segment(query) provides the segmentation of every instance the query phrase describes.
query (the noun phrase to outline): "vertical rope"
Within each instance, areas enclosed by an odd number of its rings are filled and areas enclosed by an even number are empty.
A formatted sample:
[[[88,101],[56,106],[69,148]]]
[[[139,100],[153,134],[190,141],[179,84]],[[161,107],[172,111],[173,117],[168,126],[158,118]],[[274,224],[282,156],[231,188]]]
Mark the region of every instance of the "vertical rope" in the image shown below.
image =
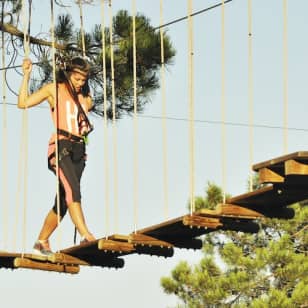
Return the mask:
[[[104,154],[105,160],[104,158],[105,178],[105,227],[106,237],[108,236],[110,227],[109,222],[110,209],[109,182],[109,161],[108,148],[109,150],[108,141],[108,129],[107,123],[108,125],[107,110],[107,93],[106,60],[106,44],[105,39],[106,41],[105,34],[105,16],[104,1],[101,1],[101,20],[102,50],[103,72],[103,81],[104,89],[103,87],[104,109]]]
[[[51,14],[51,31],[52,47],[51,52],[52,50],[52,65],[53,69],[52,73],[54,85],[53,89],[54,105],[54,110],[57,117],[55,131],[55,144],[56,172],[56,190],[57,216],[57,227],[58,231],[57,236],[57,241],[58,247],[61,247],[62,234],[60,228],[59,230],[60,224],[60,196],[59,185],[60,181],[59,174],[59,164],[58,157],[59,159],[58,144],[58,136],[57,132],[58,120],[58,100],[57,96],[56,73],[55,50],[55,40],[54,7],[54,0],[50,0]]]
[[[136,233],[138,222],[138,141],[137,143],[138,137],[138,129],[137,106],[137,80],[136,65],[137,67],[136,58],[136,1],[132,0],[132,13],[133,47],[133,86],[134,112],[133,116],[134,134],[134,194],[133,198],[134,208],[134,227]]]
[[[254,116],[253,109],[254,105],[253,94],[253,67],[252,32],[252,0],[248,0],[248,91],[249,113],[249,166],[253,165],[254,142],[254,132],[253,128],[254,124]],[[252,168],[250,168],[249,185],[249,191],[253,191],[253,173]]]
[[[284,112],[284,153],[286,154],[288,151],[288,15],[287,0],[284,0],[283,3],[283,90]]]
[[[17,190],[15,196],[16,197],[15,202],[15,219],[13,235],[13,251],[16,251],[17,241],[17,237],[19,221],[20,201],[21,194],[22,188],[22,171],[23,155],[22,155],[24,147],[24,142],[25,142],[24,138],[22,138],[20,143],[20,147],[19,152],[20,153],[18,161],[18,167],[17,186]]]
[[[166,220],[169,214],[168,197],[168,171],[167,148],[167,136],[166,113],[166,91],[165,70],[165,66],[164,43],[164,32],[161,26],[160,31],[161,53],[161,78],[162,108],[162,129],[163,151],[163,179],[164,201],[164,215]],[[163,0],[160,0],[160,25],[163,25]]]
[[[20,154],[23,158],[23,179],[24,183],[23,200],[23,226],[22,231],[23,229],[22,235],[23,233],[22,240],[22,257],[26,248],[26,242],[27,234],[26,236],[27,226],[27,190],[28,184],[27,180],[28,172],[28,112],[27,107],[23,111],[22,130],[23,148]],[[25,0],[22,0],[22,10],[23,14],[22,15],[24,31],[24,37],[23,43],[24,45],[25,57],[28,57],[30,52],[29,45],[29,33],[26,32],[29,30],[29,26],[27,23],[26,9]],[[28,23],[30,22],[28,19]]]
[[[114,71],[114,50],[113,43],[114,45],[113,38],[113,23],[112,2],[113,1],[109,0],[109,5],[110,33],[110,47],[111,75],[112,97],[112,108],[113,140],[113,147],[114,173],[114,193],[115,225],[115,231],[118,232],[118,157],[117,140],[117,136],[116,113],[116,103],[115,94]]]
[[[82,47],[83,57],[87,56],[86,55],[85,40],[84,28],[83,19],[82,1],[83,0],[79,0],[78,2],[79,6],[80,16],[80,29],[81,33]]]
[[[192,0],[188,0],[188,60],[188,82],[189,90],[188,88],[189,97],[188,102],[189,100],[189,138],[190,160],[190,209],[191,215],[195,210],[195,152],[194,129],[194,93],[193,89],[194,81],[194,60],[193,37],[193,28],[192,9],[193,3],[192,5]]]
[[[223,199],[223,203],[225,203],[226,199],[226,124],[225,126],[226,117],[225,112],[226,114],[225,107],[226,103],[225,102],[225,2],[224,0],[222,1],[221,12],[221,124],[221,132],[222,154],[222,177]]]
[[[3,228],[3,237],[2,241],[4,249],[6,249],[8,244],[8,184],[7,186],[8,178],[8,172],[7,168],[8,164],[7,147],[7,112],[6,89],[5,81],[6,77],[6,71],[2,69],[2,102],[3,104],[2,109],[3,113],[2,118],[2,129],[3,127],[2,136],[2,151],[3,155],[2,166],[2,194],[3,214],[3,218],[2,222]],[[2,67],[6,67],[5,46],[5,35],[3,30],[1,34],[2,56]],[[4,22],[4,2],[2,2],[2,25]]]

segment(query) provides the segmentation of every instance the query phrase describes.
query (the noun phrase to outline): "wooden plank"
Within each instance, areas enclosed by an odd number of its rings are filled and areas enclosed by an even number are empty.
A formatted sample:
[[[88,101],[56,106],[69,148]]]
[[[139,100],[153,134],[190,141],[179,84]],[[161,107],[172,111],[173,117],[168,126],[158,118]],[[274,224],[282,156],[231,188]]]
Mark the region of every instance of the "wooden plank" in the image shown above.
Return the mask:
[[[79,273],[80,269],[78,265],[55,264],[47,262],[43,262],[31,260],[31,259],[16,257],[14,260],[14,266],[17,268],[24,268],[37,270],[50,271],[65,273],[75,274]]]
[[[284,171],[283,169],[278,173],[268,168],[264,168],[266,167],[259,169],[259,182],[260,184],[271,183],[283,183],[285,179],[284,177],[285,176],[279,175],[284,173]]]
[[[212,228],[193,228],[186,224],[184,224],[184,220],[187,215],[179,217],[164,222],[159,224],[154,225],[137,231],[137,233],[140,233],[154,237],[162,240],[169,241],[169,239],[175,236],[179,238],[183,238],[187,239],[190,238],[194,238],[206,234],[216,229]]]
[[[154,246],[158,246],[162,248],[172,248],[172,244],[169,243],[153,237],[140,233],[133,233],[129,235],[129,242],[135,245],[141,245]]]
[[[246,207],[255,211],[267,217],[292,218],[294,215],[294,211],[291,209],[287,209],[283,210],[283,208],[287,206],[307,199],[308,197],[308,190],[306,190],[301,187],[290,187],[282,185],[269,185],[255,191],[237,196],[231,198],[227,200],[227,203],[241,206]]]
[[[115,252],[117,252],[121,254],[126,254],[134,252],[135,249],[133,244],[127,242],[111,240],[109,239],[100,239],[98,243],[98,249],[101,250]]]
[[[308,163],[308,151],[297,151],[299,152],[294,152],[289,154],[277,157],[273,159],[267,160],[256,164],[252,166],[253,171],[258,171],[262,168],[270,168],[272,169],[275,165],[277,169],[282,168],[283,168],[283,163],[288,160],[294,159],[300,161],[304,163]]]
[[[232,204],[218,204],[215,210],[201,209],[194,213],[195,214],[203,216],[212,217],[222,218],[229,217],[239,218],[246,219],[253,219],[265,217],[263,215],[257,212],[247,208]]]
[[[55,253],[47,257],[49,262],[53,263],[57,263],[75,265],[81,265],[85,266],[86,265],[90,265],[89,263],[85,261],[67,254],[61,253]]]
[[[142,254],[160,256],[169,257],[173,256],[174,252],[173,249],[173,245],[165,241],[149,236],[139,233],[133,233],[127,236],[119,235],[114,235],[110,237],[114,240],[117,240],[121,242],[126,242],[134,246],[134,253]]]
[[[5,268],[9,268],[13,269],[15,268],[14,263],[14,259],[16,258],[20,258],[24,257],[30,259],[38,261],[47,261],[47,256],[42,256],[34,254],[24,253],[16,253],[1,251],[0,254],[0,269],[1,267]]]
[[[292,159],[285,161],[285,174],[288,175],[308,175],[308,164],[296,161],[297,160]]]
[[[97,266],[113,268],[120,268],[124,267],[124,260],[117,257],[124,255],[134,252],[131,246],[125,245],[122,243],[115,243],[111,244],[111,242],[105,238],[96,240],[88,243],[85,243],[64,249],[59,252],[72,256],[81,260],[86,263],[90,266]],[[102,250],[101,251],[100,247],[105,249]],[[122,250],[118,249],[120,246]]]
[[[150,236],[167,242],[178,248],[195,249],[200,249],[202,246],[202,241],[196,237],[206,234],[215,230],[215,228],[208,228],[194,227],[184,223],[185,217],[188,215],[185,215],[154,225],[148,227],[137,231],[138,234],[142,234]],[[209,220],[207,225],[209,227]]]
[[[209,229],[207,228],[213,229],[217,229],[217,228],[222,226],[223,225],[220,220],[220,219],[217,218],[207,217],[202,216],[193,214],[194,215],[186,215],[183,220],[183,224],[192,228],[193,227],[202,228]]]

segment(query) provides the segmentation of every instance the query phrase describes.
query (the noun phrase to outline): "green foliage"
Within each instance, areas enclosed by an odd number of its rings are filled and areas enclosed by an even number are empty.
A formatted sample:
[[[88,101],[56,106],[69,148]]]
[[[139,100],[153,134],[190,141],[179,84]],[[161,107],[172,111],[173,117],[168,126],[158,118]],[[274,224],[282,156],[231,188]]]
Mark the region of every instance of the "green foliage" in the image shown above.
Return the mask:
[[[126,10],[121,10],[113,18],[112,29],[106,27],[102,28],[101,24],[94,24],[90,31],[76,27],[71,16],[67,14],[62,14],[57,17],[55,25],[55,45],[57,49],[56,54],[57,59],[67,60],[74,56],[82,56],[84,52],[92,66],[89,78],[89,83],[92,93],[94,104],[92,111],[103,117],[106,109],[107,119],[120,118],[124,115],[131,115],[134,111],[134,96],[135,92],[134,85],[134,69],[136,64],[136,87],[137,97],[136,106],[137,112],[142,112],[147,104],[151,103],[151,96],[159,86],[159,75],[162,62],[166,66],[172,64],[175,52],[168,34],[164,31],[161,42],[160,30],[153,27],[148,18],[141,14],[135,15],[135,38],[133,34],[133,18]],[[30,56],[33,61],[38,63],[36,72],[33,76],[31,87],[34,90],[53,80],[51,41],[50,33],[34,33],[35,29],[30,28],[30,23],[28,27],[30,37],[36,40],[30,40]],[[19,18],[22,0],[10,1],[2,1],[2,16],[1,20],[12,25],[11,29],[12,39],[6,41],[7,54],[11,55],[10,66],[16,65],[16,54],[21,54],[23,35],[16,36],[16,32],[21,34]],[[37,12],[29,5],[33,18]],[[106,67],[103,73],[103,63],[105,59]],[[83,37],[85,44],[85,51],[83,51]],[[134,45],[136,49],[136,58],[134,54]],[[103,49],[103,33],[105,40]],[[163,59],[161,49],[163,43]],[[97,5],[94,0],[92,5]],[[56,5],[62,5],[56,1]],[[89,4],[93,1],[85,1]]]
[[[210,182],[208,182],[205,191],[205,195],[204,197],[200,196],[196,196],[195,199],[195,210],[197,211],[201,209],[215,209],[218,204],[223,202],[224,197],[223,194],[224,194],[221,188],[215,184]],[[188,203],[188,208],[190,208],[190,200]],[[230,197],[230,195],[226,195],[226,199]]]
[[[186,262],[182,262],[170,276],[161,279],[161,285],[166,293],[176,295],[180,302],[178,307],[231,307],[235,308],[254,307],[260,308],[275,307],[308,307],[308,282],[307,233],[308,210],[307,203],[303,202],[292,206],[295,211],[295,216],[292,220],[272,219],[266,219],[260,222],[260,231],[256,234],[249,234],[231,231],[226,232],[218,231],[207,234],[204,238],[203,257],[197,265],[190,265]],[[208,183],[205,198],[197,197],[195,204],[212,207],[217,202],[221,202],[221,190],[213,184]]]
[[[133,20],[127,11],[121,10],[113,17],[112,40],[112,46],[110,41],[111,29],[107,28],[104,29],[105,44],[105,52],[103,52],[102,32],[101,25],[93,25],[93,31],[84,33],[86,56],[89,58],[92,65],[92,69],[90,73],[89,84],[92,89],[94,101],[94,112],[99,115],[104,116],[104,104],[106,104],[107,118],[112,119],[113,116],[117,119],[126,114],[131,114],[134,110],[134,57],[133,50],[134,46],[133,33]],[[137,102],[137,112],[142,112],[146,104],[150,102],[153,91],[159,88],[159,72],[161,65],[161,43],[160,32],[154,29],[150,24],[149,19],[139,13],[135,18],[136,28],[136,68]],[[75,28],[74,24],[70,15],[60,15],[57,20],[55,31],[56,42],[65,46],[66,50],[58,50],[58,56],[64,59],[77,55],[82,55],[82,34],[80,30]],[[37,55],[39,62],[41,62],[40,69],[41,83],[37,84],[39,86],[52,80],[52,71],[49,48],[43,47]],[[169,38],[165,32],[163,36],[164,52],[164,64],[167,65],[171,64],[175,53]],[[112,81],[114,82],[115,108],[115,115],[113,115],[113,110],[112,102],[113,98],[112,91]],[[103,63],[104,59],[106,64],[105,81],[103,71]],[[106,90],[106,101],[104,98],[104,90]],[[114,79],[112,75],[112,66],[113,66]],[[45,61],[47,56],[49,61]]]

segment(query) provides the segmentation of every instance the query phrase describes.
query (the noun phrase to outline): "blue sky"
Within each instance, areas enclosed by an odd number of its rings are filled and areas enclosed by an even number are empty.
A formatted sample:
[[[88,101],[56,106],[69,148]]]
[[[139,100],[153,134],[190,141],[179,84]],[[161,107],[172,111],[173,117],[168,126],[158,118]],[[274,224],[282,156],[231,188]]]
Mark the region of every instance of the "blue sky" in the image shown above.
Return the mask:
[[[225,119],[226,191],[234,196],[246,192],[250,167],[249,148],[253,145],[253,163],[259,162],[284,154],[283,141],[283,89],[283,1],[252,0],[253,92],[254,139],[249,137],[248,52],[248,0],[235,0],[225,5]],[[200,251],[176,250],[174,257],[168,259],[143,256],[130,256],[125,258],[125,268],[120,270],[93,268],[81,268],[80,274],[75,276],[24,270],[13,271],[1,270],[1,302],[4,307],[35,306],[51,307],[69,305],[79,308],[89,304],[89,298],[96,306],[150,308],[175,306],[176,298],[164,294],[159,284],[160,277],[167,275],[181,259],[195,264],[203,255]],[[203,195],[208,180],[222,186],[222,112],[221,107],[222,85],[221,38],[221,8],[193,17],[194,28],[194,49],[195,157],[196,164],[195,181],[195,195]],[[103,119],[92,117],[95,127],[88,149],[89,159],[83,178],[83,204],[89,227],[97,237],[115,233],[128,234],[134,230],[133,175],[133,145],[134,135],[132,118],[125,118],[117,123],[119,215],[115,215],[114,202],[112,147],[112,126],[108,127],[110,167],[110,202],[109,229],[106,222]],[[187,20],[166,28],[177,52],[173,65],[169,67],[166,76],[168,159],[168,193],[169,219],[187,213],[187,202],[189,194],[189,143],[188,116],[188,44]],[[137,225],[139,229],[165,220],[164,211],[162,147],[161,94],[159,89],[142,116],[138,117],[138,218]],[[307,113],[305,103],[308,97],[306,81],[308,45],[306,38],[308,2],[303,0],[288,1],[288,146],[288,152],[305,150],[307,146]],[[54,177],[46,168],[47,143],[52,129],[48,108],[34,108],[29,111],[28,147],[29,145],[26,235],[26,248],[30,251],[43,219],[53,202],[55,183]],[[7,226],[11,239],[14,226],[18,167],[22,112],[9,105],[7,109],[8,158],[6,163],[8,170],[8,215]],[[50,29],[49,2],[33,1],[34,8],[32,32],[46,32]],[[168,22],[187,15],[187,1],[182,0],[172,1],[164,1],[164,21]],[[66,217],[59,232],[50,240],[55,249],[70,246],[72,242],[73,228],[70,219]],[[159,1],[136,0],[137,11],[143,13],[150,18],[153,25],[159,25]],[[101,20],[99,1],[95,5],[84,7],[85,28],[90,29]],[[215,1],[193,0],[193,11],[198,11],[219,2]],[[131,11],[131,0],[113,1],[113,13],[122,8]],[[9,84],[17,91],[21,77],[15,72],[9,72]],[[79,23],[78,7],[71,1],[65,1],[73,6],[67,10],[73,14],[75,25]],[[4,211],[1,210],[1,239],[4,233]],[[6,146],[1,142],[1,170]],[[16,102],[16,98],[8,91],[8,102]],[[21,248],[21,212],[18,243]],[[2,175],[1,196],[5,195]],[[3,124],[3,109],[0,105],[1,120]],[[1,124],[1,134],[6,133]]]

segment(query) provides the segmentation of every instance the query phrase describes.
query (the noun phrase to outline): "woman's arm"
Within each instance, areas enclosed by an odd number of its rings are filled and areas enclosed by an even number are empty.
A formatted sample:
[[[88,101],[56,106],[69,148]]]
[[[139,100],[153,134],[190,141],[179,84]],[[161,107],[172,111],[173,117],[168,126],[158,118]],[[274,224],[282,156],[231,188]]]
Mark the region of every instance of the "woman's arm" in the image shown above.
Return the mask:
[[[48,98],[48,102],[52,105],[53,105],[53,94],[52,96],[53,88],[53,84],[49,84],[44,86],[37,91],[30,95],[28,93],[28,85],[32,69],[32,64],[31,60],[27,59],[24,59],[22,66],[23,72],[24,73],[21,85],[19,92],[18,101],[18,108],[25,109],[39,104]]]
[[[91,111],[93,107],[93,101],[91,96],[88,96],[87,99],[88,111]]]

